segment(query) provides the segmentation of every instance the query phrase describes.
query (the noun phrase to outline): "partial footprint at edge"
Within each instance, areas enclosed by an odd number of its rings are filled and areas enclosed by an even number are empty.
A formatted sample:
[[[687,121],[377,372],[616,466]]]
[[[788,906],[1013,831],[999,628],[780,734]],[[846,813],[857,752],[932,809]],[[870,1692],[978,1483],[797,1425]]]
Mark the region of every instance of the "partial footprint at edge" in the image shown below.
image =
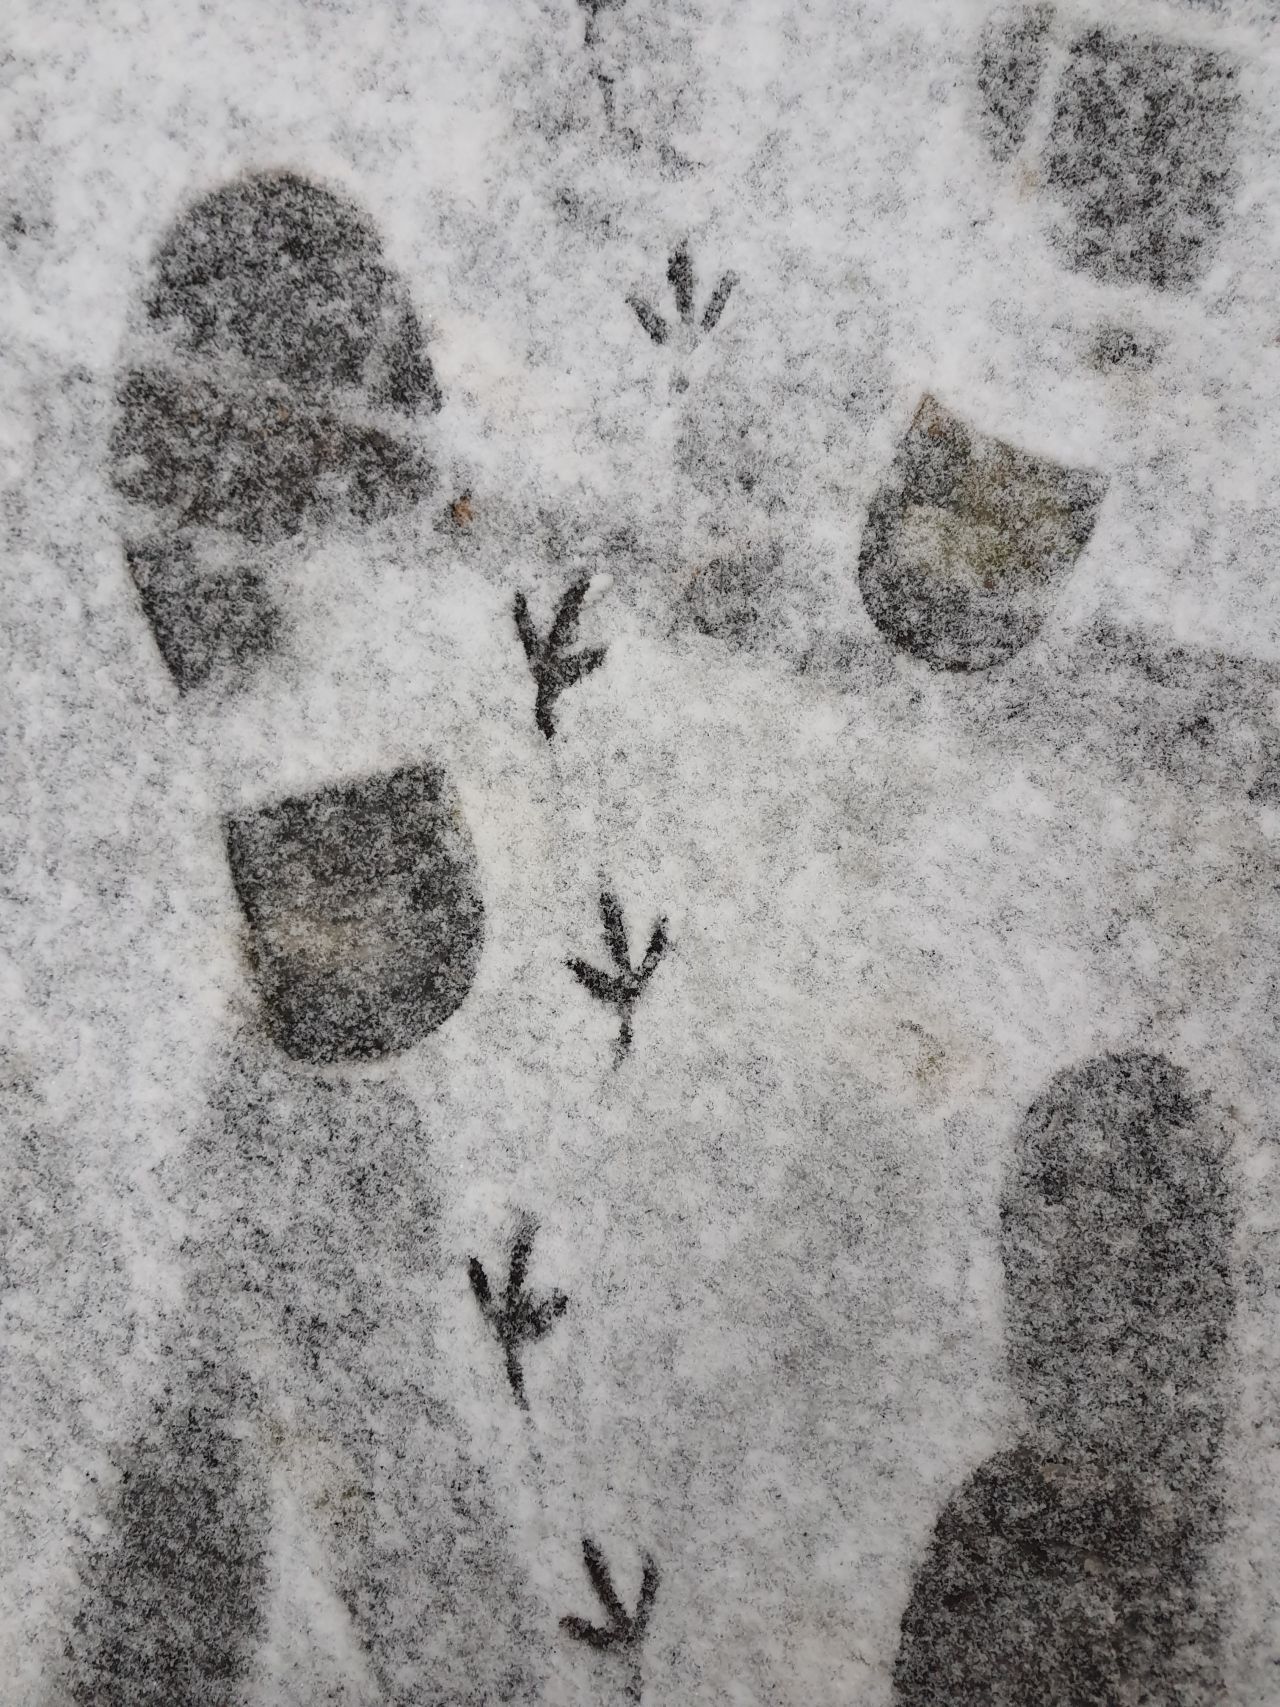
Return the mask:
[[[1238,177],[1239,120],[1242,101],[1240,68],[1230,55],[1190,42],[1094,27],[1076,36],[1064,19],[1060,36],[1062,65],[1047,95],[1050,113],[1046,137],[1023,154],[1035,132],[1032,118],[1055,32],[1054,7],[1040,1],[996,8],[983,28],[975,77],[980,127],[995,162],[1008,169],[1020,161],[1026,182],[1040,182],[1056,209],[1054,238],[1063,263],[1107,283],[1177,291],[1191,290],[1203,278],[1228,220]]]
[[[902,1705],[947,1702],[952,1707],[1068,1707],[1138,1700],[1202,1707],[1222,1700],[1215,1601],[1205,1565],[1220,1517],[1219,1458],[1229,1396],[1226,1376],[1234,1296],[1231,1251],[1234,1210],[1225,1134],[1184,1070],[1162,1056],[1135,1052],[1095,1056],[1054,1076],[1022,1117],[1001,1209],[1009,1368],[1027,1417],[1022,1438],[978,1467],[941,1512],[902,1619],[894,1692]]]
[[[247,670],[277,645],[285,623],[269,584],[267,548],[342,517],[366,524],[413,505],[431,489],[434,471],[411,430],[415,418],[438,410],[441,400],[420,323],[404,283],[387,264],[375,226],[351,202],[290,172],[245,176],[201,198],[174,223],[159,247],[118,392],[119,411],[109,447],[110,481],[130,504],[125,545],[129,568],[165,664],[183,692],[219,672]]]

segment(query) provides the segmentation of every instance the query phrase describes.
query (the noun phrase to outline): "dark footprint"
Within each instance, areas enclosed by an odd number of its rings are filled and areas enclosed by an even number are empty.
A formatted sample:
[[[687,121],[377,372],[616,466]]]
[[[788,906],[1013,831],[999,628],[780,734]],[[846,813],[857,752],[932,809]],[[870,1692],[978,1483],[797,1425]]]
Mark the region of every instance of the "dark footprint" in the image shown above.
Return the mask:
[[[221,1402],[212,1395],[173,1405],[155,1433],[135,1443],[122,1477],[117,1504],[106,1540],[96,1546],[82,1574],[85,1597],[67,1645],[70,1700],[78,1707],[202,1707],[234,1700],[263,1627],[267,1515],[265,1492]]]
[[[1026,1439],[981,1467],[941,1514],[903,1617],[894,1686],[900,1702],[998,1707],[1080,1707],[1133,1700],[1207,1704],[1221,1700],[1214,1608],[1206,1602],[1201,1569],[1217,1523],[1216,1462],[1224,1422],[1223,1369],[1234,1304],[1230,1258],[1233,1218],[1223,1139],[1183,1071],[1160,1056],[1136,1053],[1098,1056],[1056,1076],[1022,1119],[1000,1217],[1011,1375],[1029,1417]]]
[[[1215,1384],[1234,1304],[1229,1253],[1233,1216],[1223,1139],[1183,1070],[1157,1054],[1100,1055],[1057,1075],[1025,1114],[1016,1136],[1014,1165],[1001,1205],[1001,1246],[1007,1293],[1010,1372],[1039,1438],[1056,1454],[1160,1477],[1166,1485],[1201,1473],[1201,1452],[1214,1444],[1219,1402]]]
[[[1191,1630],[1204,1638],[1188,1531],[1149,1491],[1144,1497],[1122,1482],[1073,1476],[1024,1445],[981,1466],[941,1514],[902,1621],[894,1699],[912,1707],[1105,1707],[1124,1701],[1176,1702],[1182,1707],[1208,1707],[1225,1699],[1196,1677],[1204,1658],[1185,1651]]]
[[[736,273],[728,271],[721,276],[706,298],[704,309],[699,313],[692,256],[687,241],[681,241],[668,260],[667,278],[677,316],[674,326],[646,299],[634,294],[626,298],[642,328],[656,345],[663,346],[673,339],[681,360],[687,360],[701,340],[712,333],[718,325],[738,281]],[[674,390],[687,390],[688,378],[683,369],[677,369],[673,376]]]
[[[221,1333],[240,1318],[251,1336],[275,1345],[277,1367],[290,1367],[314,1385],[308,1409],[315,1411],[318,1393],[350,1394],[353,1384],[369,1382],[371,1365],[386,1394],[392,1385],[383,1333],[405,1320],[405,1300],[417,1278],[439,1270],[439,1201],[433,1184],[429,1135],[412,1101],[386,1077],[337,1078],[298,1068],[258,1036],[238,1038],[228,1069],[212,1090],[213,1116],[193,1146],[192,1173],[209,1211],[202,1275],[189,1288],[193,1309],[211,1312]],[[415,1313],[410,1336],[425,1357],[430,1354],[434,1325]],[[395,1357],[395,1378],[405,1380],[404,1357]]]
[[[733,556],[715,558],[693,571],[684,599],[684,609],[696,631],[718,639],[734,651],[767,652],[775,649],[779,630],[785,626],[786,614],[782,598],[782,551],[775,543],[767,548],[755,547]]]
[[[1036,457],[973,430],[934,399],[926,395],[899,447],[888,476],[871,503],[860,552],[859,583],[867,612],[888,641],[938,669],[977,671],[1005,662],[1030,641],[1043,625],[1060,583],[1089,539],[1106,484],[1102,477]]]
[[[510,1390],[519,1408],[528,1413],[529,1407],[524,1374],[524,1347],[545,1338],[570,1304],[566,1295],[558,1291],[537,1298],[525,1284],[537,1228],[534,1218],[522,1214],[510,1250],[507,1281],[501,1299],[495,1298],[487,1272],[478,1258],[470,1257],[468,1268],[470,1286],[482,1316],[502,1348]]]
[[[413,1046],[451,1016],[471,989],[482,947],[484,914],[474,845],[449,782],[440,768],[426,764],[296,797],[229,819],[225,829],[232,879],[251,931],[250,953],[271,1036],[288,1055],[315,1063],[379,1057]]]
[[[214,1110],[199,1139],[191,1176],[205,1206],[202,1249],[188,1289],[189,1308],[222,1334],[235,1330],[257,1348],[271,1379],[255,1422],[275,1475],[306,1514],[330,1584],[354,1621],[354,1636],[375,1683],[378,1707],[454,1707],[461,1703],[533,1702],[544,1643],[501,1507],[468,1449],[469,1431],[444,1400],[439,1382],[440,1166],[428,1125],[391,1075],[323,1075],[295,1065],[257,1039],[239,1039],[211,1098]],[[205,1698],[220,1704],[243,1699],[230,1693]]]
[[[1159,337],[1141,334],[1125,326],[1104,322],[1096,328],[1089,346],[1086,359],[1091,367],[1101,373],[1120,372],[1132,375],[1148,373],[1154,368],[1161,355],[1162,341]]]
[[[610,1568],[600,1548],[591,1538],[584,1536],[582,1543],[584,1566],[605,1619],[601,1625],[574,1615],[561,1617],[561,1628],[574,1639],[600,1652],[618,1654],[624,1661],[624,1696],[628,1702],[641,1703],[643,1696],[642,1653],[660,1582],[659,1568],[651,1555],[644,1555],[642,1580],[634,1611],[629,1612],[617,1593]]]
[[[218,585],[225,573],[203,561],[186,530],[217,529],[254,548],[286,540],[311,525],[344,516],[366,523],[415,504],[432,486],[432,469],[407,429],[413,417],[439,409],[440,398],[419,322],[403,284],[386,265],[377,232],[353,204],[289,172],[243,178],[201,199],[174,225],[158,251],[145,304],[145,338],[119,386],[119,412],[108,452],[111,481],[139,512],[130,519],[130,562],[166,663],[181,688],[190,688],[230,661],[246,665],[269,649],[281,625],[264,590],[254,593],[254,620],[243,622],[245,569],[232,569],[225,596]],[[150,590],[160,563],[164,612],[156,623]]]
[[[667,279],[680,322],[690,343],[700,334],[709,334],[717,326],[737,281],[737,275],[731,271],[723,274],[709,295],[701,316],[697,312],[693,263],[688,243],[682,241],[673,252],[668,262]],[[642,327],[655,343],[664,344],[672,333],[666,319],[645,300],[633,294],[627,299]]]
[[[664,917],[653,926],[647,948],[640,966],[633,968],[627,932],[620,905],[615,895],[607,891],[601,894],[599,903],[605,938],[613,965],[612,972],[605,972],[578,958],[566,963],[580,983],[599,1001],[614,1008],[619,1020],[619,1033],[614,1053],[615,1067],[629,1054],[632,1043],[634,1010],[669,946]]]
[[[164,543],[137,544],[126,548],[127,565],[163,659],[180,690],[187,691],[221,670],[248,665],[274,648],[280,628],[280,614],[261,575],[244,563],[227,569],[207,569],[199,562],[190,539],[176,534]]]
[[[982,32],[977,84],[981,102],[984,134],[994,159],[1004,164],[1023,144],[1046,60],[1053,9],[1046,4],[1001,8],[989,19]]]
[[[1215,53],[1193,46],[1125,36],[1097,28],[1074,42],[1058,93],[1045,162],[1047,185],[1061,196],[1070,216],[1061,235],[1070,264],[1106,281],[1143,284],[1160,289],[1188,287],[1202,275],[1223,222],[1234,178],[1233,128],[1239,99],[1234,65]]]
[[[538,635],[524,592],[517,591],[513,604],[514,620],[530,670],[536,682],[535,722],[548,741],[556,734],[555,709],[561,694],[603,665],[607,654],[607,646],[588,647],[572,653],[566,649],[576,644],[580,614],[590,588],[590,577],[582,576],[572,583],[559,602],[551,625],[545,637]]]

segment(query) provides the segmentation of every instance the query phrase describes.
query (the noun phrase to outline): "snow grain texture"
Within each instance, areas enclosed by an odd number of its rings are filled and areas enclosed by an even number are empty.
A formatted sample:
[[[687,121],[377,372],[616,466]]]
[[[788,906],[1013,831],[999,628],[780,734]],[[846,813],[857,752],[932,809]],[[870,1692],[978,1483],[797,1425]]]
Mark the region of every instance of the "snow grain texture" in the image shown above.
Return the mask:
[[[18,1],[0,66],[5,151],[0,503],[8,635],[0,856],[5,931],[2,1659],[22,1707],[92,1701],[698,1703],[1025,1700],[1025,1660],[982,1624],[1033,1629],[1046,1700],[1131,1690],[1265,1707],[1280,1659],[1276,1087],[1280,430],[1280,49],[1268,0],[1191,4],[530,0],[518,7]]]

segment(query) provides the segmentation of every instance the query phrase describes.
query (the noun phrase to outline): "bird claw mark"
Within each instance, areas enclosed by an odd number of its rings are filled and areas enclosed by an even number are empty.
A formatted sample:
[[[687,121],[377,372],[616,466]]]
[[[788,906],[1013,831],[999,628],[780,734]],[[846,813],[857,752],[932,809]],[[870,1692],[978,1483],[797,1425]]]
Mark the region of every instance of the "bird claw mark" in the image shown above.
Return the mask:
[[[600,667],[608,649],[603,646],[585,648],[575,653],[566,653],[566,648],[573,644],[583,603],[590,585],[590,577],[584,576],[571,585],[561,600],[545,640],[538,636],[523,592],[517,591],[514,601],[514,620],[537,690],[534,720],[549,741],[555,734],[553,708],[561,693]]]
[[[669,330],[665,321],[642,298],[630,296],[626,299],[644,330],[655,344],[661,345],[667,342],[669,335]]]
[[[620,9],[625,0],[579,0],[579,4],[587,14],[585,23],[584,44],[589,50],[599,44],[599,14],[603,11]]]
[[[660,919],[653,928],[644,958],[638,970],[632,967],[627,934],[619,902],[612,893],[605,891],[599,899],[604,934],[616,971],[610,974],[576,958],[565,963],[582,985],[597,999],[614,1007],[619,1015],[620,1031],[615,1053],[615,1066],[628,1054],[632,1040],[632,1019],[634,1008],[667,948],[666,918]]]
[[[647,149],[656,157],[660,174],[669,180],[682,178],[694,169],[695,163],[662,137],[648,139],[633,126],[619,123],[615,87],[618,78],[602,68],[600,50],[602,45],[601,14],[622,11],[627,0],[578,0],[586,15],[583,40],[592,76],[601,93],[606,130],[614,142],[636,157]]]
[[[511,1248],[506,1288],[500,1302],[494,1299],[487,1274],[479,1258],[471,1257],[468,1264],[469,1282],[481,1313],[502,1347],[508,1381],[519,1408],[529,1412],[522,1362],[522,1347],[546,1337],[556,1320],[566,1312],[569,1299],[558,1290],[538,1301],[525,1285],[537,1224],[528,1214],[521,1216]]]
[[[599,1651],[622,1650],[630,1659],[631,1671],[627,1692],[629,1700],[641,1701],[640,1655],[660,1581],[658,1568],[652,1556],[645,1553],[641,1588],[634,1613],[628,1613],[616,1591],[608,1565],[599,1546],[584,1535],[582,1546],[584,1565],[596,1596],[609,1621],[603,1627],[573,1615],[562,1617],[560,1625],[570,1636]]]
[[[694,271],[688,242],[681,242],[670,257],[667,278],[672,290],[679,320],[686,329],[686,338],[691,341],[714,330],[720,319],[738,279],[735,273],[728,271],[723,274],[709,298],[700,322],[696,316]],[[655,344],[662,345],[670,339],[670,328],[664,318],[644,299],[634,295],[626,299],[644,330]]]

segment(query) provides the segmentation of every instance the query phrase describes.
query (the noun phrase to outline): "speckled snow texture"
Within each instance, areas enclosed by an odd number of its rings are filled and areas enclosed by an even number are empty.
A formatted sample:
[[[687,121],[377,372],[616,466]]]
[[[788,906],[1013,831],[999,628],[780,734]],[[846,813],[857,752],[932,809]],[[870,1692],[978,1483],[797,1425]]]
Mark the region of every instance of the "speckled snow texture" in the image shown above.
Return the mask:
[[[1280,1179],[1276,1166],[1280,643],[1280,17],[1270,0],[795,0],[527,0],[508,6],[381,0],[10,0],[0,61],[0,511],[6,636],[0,878],[5,937],[0,1170],[0,1693],[17,1707],[342,1707],[965,1703],[1273,1707],[1280,1694]]]

